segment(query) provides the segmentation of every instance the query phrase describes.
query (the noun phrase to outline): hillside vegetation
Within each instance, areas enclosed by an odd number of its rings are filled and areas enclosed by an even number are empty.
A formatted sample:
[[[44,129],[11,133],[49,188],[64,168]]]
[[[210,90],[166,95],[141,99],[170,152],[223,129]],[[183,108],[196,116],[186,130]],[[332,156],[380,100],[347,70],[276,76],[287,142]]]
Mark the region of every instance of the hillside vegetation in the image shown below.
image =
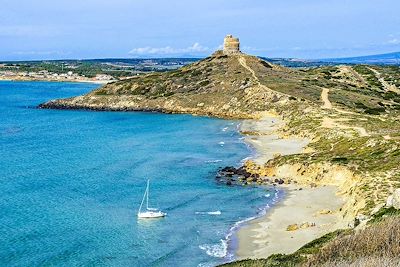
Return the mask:
[[[332,103],[340,105],[369,114],[380,114],[388,110],[400,109],[400,98],[395,92],[386,90],[369,66],[333,66],[305,69],[291,69],[272,64],[258,58],[242,54],[228,56],[219,51],[211,56],[200,61],[169,72],[156,72],[127,80],[111,83],[83,97],[54,101],[42,106],[100,109],[135,110],[160,110],[166,112],[188,112],[227,117],[254,117],[254,112],[268,109],[271,104],[284,100],[297,101],[306,100],[316,103],[320,102],[320,95],[323,88],[329,88]],[[373,67],[378,69],[386,80],[398,86],[400,82],[400,75],[397,67]],[[249,69],[254,70],[254,76]]]
[[[256,57],[243,54],[225,55],[218,51],[211,56],[200,61],[169,72],[154,73],[108,84],[86,95],[67,99],[54,100],[39,106],[44,108],[140,111],[157,111],[171,113],[187,113],[228,118],[258,118],[266,111],[280,116],[286,124],[277,133],[283,138],[289,136],[308,137],[311,141],[304,153],[285,156],[278,156],[262,165],[246,162],[246,170],[261,177],[279,177],[285,181],[294,180],[299,184],[336,185],[347,201],[341,210],[341,216],[356,219],[354,224],[370,219],[382,207],[393,190],[400,187],[400,125],[399,121],[400,103],[400,68],[395,66],[390,67],[361,65],[331,66],[312,68],[292,69],[269,63]],[[310,254],[318,266],[349,263],[355,259],[362,262],[382,260],[383,254],[376,253],[387,239],[391,242],[398,242],[397,233],[382,232],[381,238],[376,240],[376,246],[371,248],[371,253],[362,253],[354,241],[363,242],[356,233],[346,231],[331,234],[304,247],[292,255],[276,255],[266,260],[238,262],[230,266],[293,266],[305,263]],[[387,220],[364,232],[366,238],[390,226],[394,232],[400,224],[395,220]],[[340,255],[332,252],[341,253],[339,247],[347,248]],[[394,255],[386,248],[381,251]]]

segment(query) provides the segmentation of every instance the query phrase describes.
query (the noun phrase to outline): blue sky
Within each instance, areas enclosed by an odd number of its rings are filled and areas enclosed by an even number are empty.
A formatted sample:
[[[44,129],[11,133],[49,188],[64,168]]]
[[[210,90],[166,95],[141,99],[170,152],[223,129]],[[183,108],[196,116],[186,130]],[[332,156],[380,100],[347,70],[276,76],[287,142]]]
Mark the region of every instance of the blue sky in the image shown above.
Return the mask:
[[[46,59],[124,57],[159,57],[204,56],[210,54],[220,46],[225,35],[231,33],[240,38],[243,51],[256,55],[272,57],[324,58],[353,56],[400,51],[400,1],[396,0],[244,0],[111,0],[0,0],[0,60]]]

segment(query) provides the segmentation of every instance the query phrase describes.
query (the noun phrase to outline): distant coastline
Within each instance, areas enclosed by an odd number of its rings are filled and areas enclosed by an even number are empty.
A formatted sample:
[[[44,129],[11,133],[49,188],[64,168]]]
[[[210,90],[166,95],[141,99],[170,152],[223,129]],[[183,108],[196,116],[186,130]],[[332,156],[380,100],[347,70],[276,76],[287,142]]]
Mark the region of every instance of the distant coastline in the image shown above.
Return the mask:
[[[103,80],[85,79],[77,79],[79,80],[73,79],[56,79],[40,78],[20,77],[9,77],[5,76],[7,77],[0,77],[0,81],[14,81],[16,82],[21,81],[32,82],[36,81],[55,82],[69,82],[88,83],[101,84],[105,84],[116,81],[114,80]]]

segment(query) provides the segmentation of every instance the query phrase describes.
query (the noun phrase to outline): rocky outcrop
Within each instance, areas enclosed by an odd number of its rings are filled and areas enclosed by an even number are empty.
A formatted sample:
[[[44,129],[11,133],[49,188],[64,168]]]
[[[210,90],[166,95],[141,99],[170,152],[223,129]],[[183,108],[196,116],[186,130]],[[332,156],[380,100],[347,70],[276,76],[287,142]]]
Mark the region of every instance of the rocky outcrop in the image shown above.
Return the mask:
[[[286,180],[279,178],[270,179],[266,177],[261,176],[258,172],[248,172],[246,165],[237,168],[230,166],[225,167],[221,169],[217,172],[216,179],[218,182],[222,182],[228,185],[236,184],[240,185],[257,184],[267,184],[275,186],[285,184],[290,184],[292,180]]]
[[[246,185],[252,183],[260,183],[260,178],[258,174],[253,174],[248,172],[244,166],[237,168],[236,168],[232,166],[228,166],[223,168],[218,171],[216,177],[216,181],[220,183],[224,183],[228,185]]]

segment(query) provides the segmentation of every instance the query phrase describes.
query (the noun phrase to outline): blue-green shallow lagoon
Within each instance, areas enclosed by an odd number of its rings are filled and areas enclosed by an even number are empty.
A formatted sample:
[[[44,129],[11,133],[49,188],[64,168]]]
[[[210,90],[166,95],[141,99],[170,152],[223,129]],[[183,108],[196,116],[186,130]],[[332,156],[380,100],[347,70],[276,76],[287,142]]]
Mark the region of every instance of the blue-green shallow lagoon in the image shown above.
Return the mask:
[[[269,203],[273,202],[275,192],[262,187],[230,187],[216,183],[214,177],[219,166],[237,165],[252,152],[241,140],[237,130],[237,122],[186,115],[169,115],[153,113],[136,113],[47,110],[35,109],[36,105],[50,99],[73,96],[85,93],[99,86],[94,84],[38,82],[0,82],[0,266],[213,266],[233,259],[233,252],[225,246],[233,247],[232,229],[237,222],[256,215]],[[150,199],[153,204],[169,214],[166,218],[154,220],[138,220],[136,216],[148,177],[151,179]],[[207,212],[220,211],[221,215],[212,215]]]

